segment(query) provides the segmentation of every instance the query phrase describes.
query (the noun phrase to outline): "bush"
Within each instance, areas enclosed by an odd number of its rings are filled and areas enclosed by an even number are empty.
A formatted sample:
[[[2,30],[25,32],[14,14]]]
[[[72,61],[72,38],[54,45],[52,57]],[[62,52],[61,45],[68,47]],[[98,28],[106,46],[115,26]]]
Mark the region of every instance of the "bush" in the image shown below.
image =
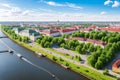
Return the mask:
[[[52,59],[55,61],[57,61],[57,59],[54,55]]]
[[[117,79],[118,80],[120,80],[119,76]]]
[[[60,56],[60,61],[63,62],[64,61]]]
[[[103,72],[104,75],[108,75],[109,73],[108,69],[105,69]]]
[[[89,70],[85,70],[85,72],[89,72]]]
[[[79,65],[78,67],[77,65],[77,69],[80,69]]]
[[[66,66],[69,66],[69,63],[66,63]]]
[[[82,61],[81,57],[79,55],[79,61]]]

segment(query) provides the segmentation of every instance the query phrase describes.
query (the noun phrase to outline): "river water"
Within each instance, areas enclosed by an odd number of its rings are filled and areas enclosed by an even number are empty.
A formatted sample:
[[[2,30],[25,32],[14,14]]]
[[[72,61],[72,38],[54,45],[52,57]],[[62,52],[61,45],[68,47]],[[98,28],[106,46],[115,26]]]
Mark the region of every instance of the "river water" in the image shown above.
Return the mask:
[[[0,53],[0,80],[56,80],[58,79],[54,78],[49,74],[41,69],[37,68],[34,66],[17,57],[15,54],[11,55],[11,54],[7,52],[5,53]],[[1,38],[0,40],[1,40],[11,48],[13,49],[22,55],[28,60],[34,64],[35,64],[40,67],[45,69],[47,71],[53,74],[57,77],[58,77],[59,80],[88,80],[88,79],[69,70],[67,70],[56,64],[52,62],[45,58],[39,58],[34,55],[31,51],[27,50],[24,48],[15,43],[8,38]],[[9,49],[0,41],[0,51]],[[4,35],[0,30],[0,36],[4,36]]]

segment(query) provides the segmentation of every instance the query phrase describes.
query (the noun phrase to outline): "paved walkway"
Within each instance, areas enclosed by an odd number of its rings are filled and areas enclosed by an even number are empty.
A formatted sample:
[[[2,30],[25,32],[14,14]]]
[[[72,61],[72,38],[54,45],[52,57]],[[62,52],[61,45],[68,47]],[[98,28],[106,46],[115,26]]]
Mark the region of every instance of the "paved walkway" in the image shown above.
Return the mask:
[[[57,46],[58,47],[54,47],[51,49],[53,49],[64,54],[69,54],[71,56],[75,56],[73,57],[77,56],[80,56],[82,60],[86,61],[88,56],[84,55],[78,54],[76,52],[62,48]]]
[[[57,54],[53,52],[52,51],[46,50],[45,48],[40,47],[40,46],[36,45],[36,43],[34,42],[33,43],[30,43],[30,45],[35,47],[39,49],[41,49],[51,54],[54,56],[60,57],[63,58],[65,60],[70,62],[73,62],[74,64],[76,64],[76,65],[82,65],[101,73],[103,73],[103,70],[96,70],[96,69],[90,66],[87,65],[87,60],[85,62],[81,63],[81,62],[77,62],[77,61],[67,58],[66,57],[59,54]],[[116,76],[116,77],[120,77],[120,75],[119,74],[117,74],[111,71],[110,69],[109,72],[112,75]],[[70,52],[70,50],[67,50],[65,49],[65,52],[67,52],[69,54],[72,53],[72,55],[75,54],[75,53]],[[78,54],[79,56],[80,54]],[[84,58],[83,60],[85,60]],[[63,50],[63,49],[62,50]],[[76,53],[77,54],[77,53]]]

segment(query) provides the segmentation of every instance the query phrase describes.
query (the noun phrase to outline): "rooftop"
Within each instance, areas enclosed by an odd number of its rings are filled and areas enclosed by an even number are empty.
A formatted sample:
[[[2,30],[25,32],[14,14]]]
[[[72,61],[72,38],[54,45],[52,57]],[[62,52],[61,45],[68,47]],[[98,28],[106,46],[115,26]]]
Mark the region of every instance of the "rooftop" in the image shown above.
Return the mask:
[[[118,68],[120,67],[120,59],[119,59],[111,66]]]

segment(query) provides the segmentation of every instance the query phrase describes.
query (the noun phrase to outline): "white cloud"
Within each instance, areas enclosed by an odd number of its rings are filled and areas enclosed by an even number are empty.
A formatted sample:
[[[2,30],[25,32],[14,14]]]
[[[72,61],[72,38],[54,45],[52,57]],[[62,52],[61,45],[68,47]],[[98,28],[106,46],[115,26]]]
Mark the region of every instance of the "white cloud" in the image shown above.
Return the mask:
[[[4,3],[0,3],[1,8],[2,7],[10,8],[12,7],[8,4]]]
[[[99,14],[104,15],[108,13],[104,11],[103,11]]]
[[[82,7],[72,3],[67,3],[63,4],[57,3],[53,1],[47,1],[41,0],[41,2],[43,2],[51,6],[56,6],[67,7],[77,9],[82,9]]]
[[[15,16],[27,15],[30,11],[28,10],[22,10],[21,8],[14,6],[10,4],[4,3],[0,3],[0,17],[4,17]]]
[[[117,0],[111,1],[113,0],[108,0],[104,2],[104,5],[108,5],[112,6],[114,8],[115,7],[119,7],[120,6],[120,2]],[[112,5],[110,5],[110,4],[111,4]]]
[[[104,5],[109,5],[110,3],[114,3],[112,2],[114,1],[108,0],[104,2]]]
[[[65,5],[71,8],[79,9],[83,9],[82,8],[81,6],[78,6],[72,3],[68,3]]]
[[[30,11],[28,10],[26,10],[22,12],[23,17],[24,16],[29,15]]]
[[[37,9],[45,12],[55,12],[53,10],[49,9],[41,8],[39,8]]]
[[[51,1],[45,3],[49,5],[52,6],[64,6],[64,5]]]
[[[0,20],[5,21],[57,21],[59,19],[61,21],[119,21],[120,20],[120,16],[115,16],[105,15],[107,16],[99,15],[93,15],[78,13],[39,13],[33,12],[35,13],[32,13],[28,15],[28,14],[24,16],[25,15],[13,16],[13,15],[5,17],[7,16],[1,16],[0,15]],[[26,11],[25,13],[28,13],[29,11],[28,12]],[[0,14],[1,15],[1,12]]]
[[[112,7],[119,7],[120,6],[120,2],[116,1],[114,1],[114,5],[113,3]]]
[[[63,12],[59,13],[59,11],[57,12],[56,10],[56,12],[49,10],[51,11],[47,11],[47,9],[41,8],[29,10],[23,9],[17,6],[12,6],[14,5],[3,3],[7,5],[0,5],[0,21],[57,21],[59,19],[61,21],[118,21],[116,20],[120,21],[120,16],[113,16],[109,15],[111,16],[107,15],[103,16],[103,14],[107,14],[106,13],[105,11],[101,12],[102,15],[94,15],[93,13],[93,15],[78,13],[74,12],[76,13],[67,13]],[[66,6],[71,8],[76,7],[76,9],[80,7],[73,4],[70,5],[70,3],[66,3],[61,5],[63,6],[67,7]],[[4,4],[2,3],[0,3],[0,4]]]
[[[11,7],[11,12],[14,13],[21,13],[23,11],[21,9],[17,7],[13,7],[12,9]]]

